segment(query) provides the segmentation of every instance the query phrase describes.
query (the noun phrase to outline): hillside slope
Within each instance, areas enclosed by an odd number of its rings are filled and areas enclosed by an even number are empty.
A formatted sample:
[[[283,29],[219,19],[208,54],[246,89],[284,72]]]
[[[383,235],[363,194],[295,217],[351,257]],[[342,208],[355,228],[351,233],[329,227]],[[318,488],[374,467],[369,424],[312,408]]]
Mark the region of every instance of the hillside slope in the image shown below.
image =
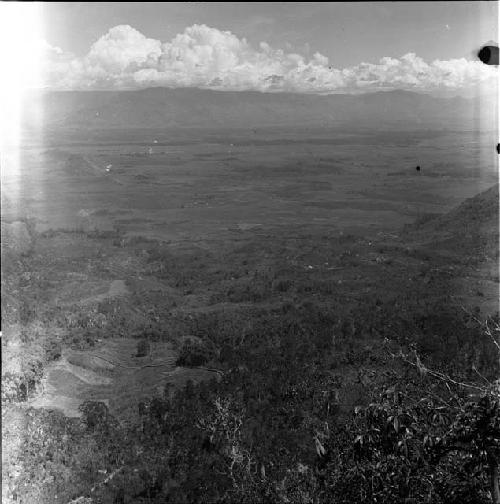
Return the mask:
[[[498,260],[499,246],[499,185],[496,184],[490,188],[465,201],[455,208],[445,214],[425,220],[418,221],[405,229],[407,238],[444,248],[463,254],[473,254],[480,258]]]

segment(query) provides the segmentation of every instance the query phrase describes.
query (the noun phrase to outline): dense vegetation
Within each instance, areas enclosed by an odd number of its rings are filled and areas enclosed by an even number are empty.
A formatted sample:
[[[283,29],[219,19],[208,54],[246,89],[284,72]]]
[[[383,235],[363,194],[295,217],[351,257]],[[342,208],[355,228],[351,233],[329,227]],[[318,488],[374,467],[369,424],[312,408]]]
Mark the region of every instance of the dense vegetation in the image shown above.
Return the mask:
[[[18,369],[3,375],[2,392],[5,414],[19,420],[21,442],[5,469],[7,498],[18,503],[149,503],[360,503],[451,504],[500,502],[498,463],[500,459],[499,316],[485,318],[479,309],[469,313],[449,297],[451,279],[469,265],[464,256],[444,257],[427,250],[386,243],[375,244],[348,235],[298,238],[267,236],[218,254],[199,249],[174,251],[155,242],[138,239],[127,244],[129,256],[145,257],[141,274],[167,280],[177,291],[165,295],[132,288],[127,301],[107,300],[82,308],[77,303],[56,307],[50,300],[51,281],[63,269],[81,266],[81,257],[66,260],[34,254],[22,257],[3,281],[12,281],[12,306],[4,307],[4,320],[18,319],[20,343],[26,348]],[[218,377],[174,391],[167,385],[162,394],[137,405],[140,422],[132,425],[114,417],[104,403],[88,401],[80,406],[81,419],[70,419],[57,412],[24,408],[26,399],[37,386],[46,363],[60,357],[62,347],[70,345],[82,349],[92,347],[98,339],[127,335],[137,336],[136,357],[148,359],[157,340],[167,340],[177,347],[177,366],[216,368]],[[112,278],[102,253],[111,246],[114,257],[123,246],[123,239],[118,234],[87,236],[96,251],[86,252],[92,273]],[[209,309],[176,309],[183,299],[200,294]],[[19,271],[29,272],[30,289],[24,289]],[[46,240],[60,238],[60,232]]]
[[[67,502],[82,495],[102,503],[278,502],[297,503],[343,502],[490,503],[498,476],[500,418],[498,389],[493,380],[498,375],[498,354],[492,337],[498,337],[498,319],[490,320],[487,327],[470,314],[440,306],[434,312],[402,311],[392,312],[389,306],[364,306],[340,323],[332,312],[315,312],[312,306],[263,312],[249,329],[248,321],[232,316],[231,332],[222,315],[200,316],[191,326],[196,336],[186,342],[180,355],[186,365],[210,362],[225,371],[222,380],[192,384],[174,394],[166,388],[164,396],[141,405],[141,426],[120,425],[109,413],[103,402],[82,404],[82,420],[69,420],[56,412],[30,411],[27,420],[21,483],[15,492],[18,502]],[[431,345],[432,336],[440,327],[442,336]]]

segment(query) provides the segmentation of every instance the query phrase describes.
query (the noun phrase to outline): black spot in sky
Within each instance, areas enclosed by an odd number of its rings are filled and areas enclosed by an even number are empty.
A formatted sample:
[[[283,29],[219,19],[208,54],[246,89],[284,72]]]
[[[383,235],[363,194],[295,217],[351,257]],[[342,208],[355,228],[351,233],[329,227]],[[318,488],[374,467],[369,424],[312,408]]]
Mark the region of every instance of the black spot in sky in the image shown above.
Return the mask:
[[[478,58],[484,63],[488,65],[494,65],[498,66],[499,62],[499,50],[498,46],[492,45],[486,45],[482,47],[478,53]]]
[[[421,167],[420,169],[420,166],[416,166],[416,171],[420,171]]]
[[[500,155],[500,143],[497,143],[496,149],[498,154]]]

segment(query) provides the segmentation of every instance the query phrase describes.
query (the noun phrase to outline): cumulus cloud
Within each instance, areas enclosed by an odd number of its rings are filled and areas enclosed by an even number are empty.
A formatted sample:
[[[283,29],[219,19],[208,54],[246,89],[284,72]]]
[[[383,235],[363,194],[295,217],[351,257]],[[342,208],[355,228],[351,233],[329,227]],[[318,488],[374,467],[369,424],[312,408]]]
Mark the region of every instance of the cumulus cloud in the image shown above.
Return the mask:
[[[232,33],[203,25],[193,25],[167,42],[149,38],[130,26],[121,25],[112,28],[92,45],[86,56],[78,58],[55,49],[47,66],[47,83],[50,87],[81,89],[103,88],[118,89],[156,86],[179,87],[196,87],[229,90],[283,91],[313,93],[353,92],[380,89],[407,89],[427,92],[435,90],[461,90],[489,82],[496,83],[497,70],[477,62],[464,59],[438,60],[428,63],[411,52],[398,58],[382,57],[378,63],[365,63],[342,69],[332,68],[327,57],[319,53],[308,56],[273,48],[264,41],[255,47]]]

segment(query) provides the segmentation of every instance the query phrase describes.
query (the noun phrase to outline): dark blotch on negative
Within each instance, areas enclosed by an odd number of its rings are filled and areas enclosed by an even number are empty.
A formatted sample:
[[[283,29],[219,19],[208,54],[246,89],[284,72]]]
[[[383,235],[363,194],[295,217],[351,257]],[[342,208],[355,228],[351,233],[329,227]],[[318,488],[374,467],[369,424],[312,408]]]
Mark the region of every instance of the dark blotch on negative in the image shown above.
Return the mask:
[[[478,58],[484,63],[488,65],[498,65],[499,61],[499,50],[498,46],[487,45],[481,48],[478,54]]]

